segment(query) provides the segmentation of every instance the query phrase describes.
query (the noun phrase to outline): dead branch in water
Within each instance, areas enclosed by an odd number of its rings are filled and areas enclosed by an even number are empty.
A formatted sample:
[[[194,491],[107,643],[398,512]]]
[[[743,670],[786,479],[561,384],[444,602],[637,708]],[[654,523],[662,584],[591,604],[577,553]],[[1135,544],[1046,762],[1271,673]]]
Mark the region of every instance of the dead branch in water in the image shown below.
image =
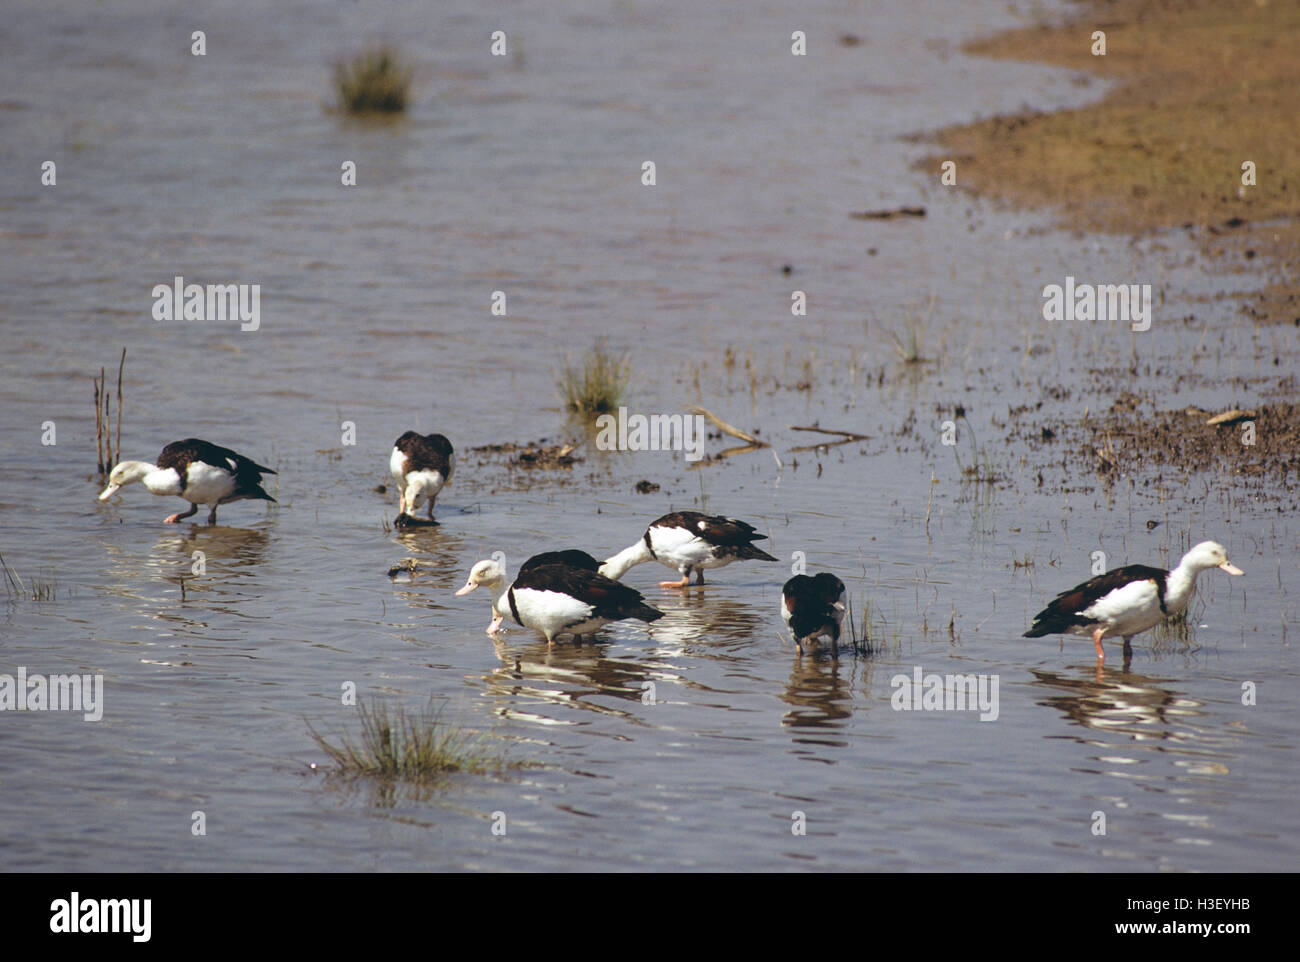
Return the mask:
[[[769,446],[761,443],[736,446],[724,449],[687,465],[687,470],[696,470],[704,466],[715,463],[735,455],[761,450]]]
[[[790,454],[814,451],[824,451],[837,446],[853,443],[855,439],[851,438],[843,438],[843,439],[831,441],[824,441],[814,444],[793,447],[788,450]]]
[[[893,219],[901,217],[926,217],[926,210],[925,206],[905,206],[891,209],[850,212],[849,216],[856,219]]]
[[[1214,426],[1226,424],[1234,424],[1238,422],[1252,419],[1256,417],[1256,412],[1252,410],[1232,409],[1221,413],[1210,418],[1204,422],[1208,426]]]
[[[696,405],[691,405],[687,408],[693,413],[703,416],[722,432],[756,447],[769,447],[767,443],[749,434],[722,420],[717,416],[703,407]]]
[[[823,433],[844,436],[848,441],[861,440],[868,440],[869,436],[857,433],[833,429],[825,429],[818,426],[796,426],[790,425],[787,429],[798,431]]]

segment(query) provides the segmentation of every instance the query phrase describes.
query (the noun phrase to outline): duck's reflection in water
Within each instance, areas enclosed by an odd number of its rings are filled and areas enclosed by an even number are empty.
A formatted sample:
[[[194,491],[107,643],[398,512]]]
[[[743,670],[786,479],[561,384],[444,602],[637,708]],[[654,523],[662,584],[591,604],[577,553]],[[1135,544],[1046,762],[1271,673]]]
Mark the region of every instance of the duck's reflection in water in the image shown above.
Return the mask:
[[[1053,708],[1078,725],[1095,733],[1092,737],[1055,735],[1051,737],[1072,737],[1079,743],[1104,750],[1093,756],[1102,773],[1129,779],[1143,779],[1181,796],[1195,785],[1204,786],[1204,780],[1186,781],[1190,776],[1219,776],[1228,774],[1245,728],[1224,726],[1216,721],[1218,714],[1203,703],[1165,686],[1168,681],[1117,671],[1105,673],[1099,682],[1092,666],[1080,668],[1076,676],[1038,670],[1034,672],[1037,684],[1059,691],[1038,701]],[[1143,767],[1161,756],[1174,765],[1174,770]]]
[[[140,589],[160,579],[179,585],[200,577],[210,579],[212,590],[218,590],[252,574],[248,569],[263,564],[270,542],[270,533],[260,528],[191,525],[174,527],[157,540],[146,558],[111,542],[105,546],[110,560],[104,571],[108,580],[104,590],[125,597],[144,598]]]
[[[718,660],[745,657],[755,638],[767,625],[751,605],[720,594],[724,589],[706,585],[663,592],[658,596],[648,595],[646,601],[663,611],[666,616],[651,625],[650,636],[660,655],[691,655]]]
[[[1032,671],[1039,685],[1058,689],[1062,693],[1048,696],[1039,703],[1055,708],[1070,719],[1087,728],[1130,735],[1134,740],[1151,740],[1178,739],[1189,734],[1184,726],[1205,715],[1203,704],[1162,686],[1162,681],[1128,672],[1105,672],[1099,677],[1093,665],[1081,669],[1078,676],[1040,670]]]
[[[762,619],[748,605],[695,590],[647,596],[647,601],[666,613],[664,617],[648,625],[632,622],[611,624],[577,644],[568,636],[549,646],[533,632],[516,627],[492,641],[501,666],[486,678],[489,696],[504,699],[500,713],[549,725],[581,724],[580,717],[569,714],[543,714],[539,705],[559,705],[627,718],[639,724],[655,723],[644,709],[683,697],[684,692],[712,693],[712,689],[692,681],[689,676],[691,660],[747,661]],[[616,657],[609,653],[616,644],[622,653]]]
[[[1071,762],[1072,772],[1105,777],[1109,781],[1099,782],[1090,797],[1102,812],[1153,810],[1162,820],[1146,828],[1175,852],[1182,845],[1211,846],[1219,836],[1213,816],[1236,791],[1235,780],[1226,778],[1240,754],[1240,740],[1248,731],[1222,724],[1222,712],[1167,686],[1168,682],[1116,670],[1097,672],[1093,665],[1078,667],[1076,675],[1034,670],[1035,684],[1052,691],[1037,703],[1054,708],[1087,733],[1047,735],[1053,738],[1068,738],[1085,747],[1087,758]],[[1126,859],[1129,851],[1118,849],[1107,853]]]
[[[422,583],[438,588],[455,589],[464,583],[464,537],[441,526],[395,529],[391,538],[407,553],[407,557],[395,558],[388,572],[389,577],[397,584]]]
[[[496,638],[492,643],[501,665],[484,678],[488,696],[498,703],[495,712],[505,717],[548,725],[581,725],[581,717],[568,713],[546,713],[545,706],[558,706],[639,721],[641,712],[630,704],[655,704],[661,683],[679,682],[681,677],[672,665],[612,657],[608,628],[583,644],[557,642],[554,646],[531,637],[523,643]]]
[[[147,646],[162,644],[173,647],[177,638],[223,643],[239,640],[239,624],[265,616],[259,609],[263,593],[259,588],[259,576],[271,544],[271,532],[261,527],[246,528],[192,524],[169,526],[145,557],[113,542],[105,546],[109,561],[105,568],[106,579],[102,590],[151,622],[128,637],[112,639],[119,643]],[[212,622],[233,619],[230,632],[220,636],[212,634]]]
[[[820,652],[815,656],[805,656],[794,660],[781,697],[791,708],[782,716],[782,723],[805,736],[819,731],[841,730],[854,711],[853,692],[857,690],[870,690],[874,668],[871,658],[851,655],[836,659]],[[824,737],[814,740],[819,743],[839,745],[848,743],[839,739],[827,741]]]

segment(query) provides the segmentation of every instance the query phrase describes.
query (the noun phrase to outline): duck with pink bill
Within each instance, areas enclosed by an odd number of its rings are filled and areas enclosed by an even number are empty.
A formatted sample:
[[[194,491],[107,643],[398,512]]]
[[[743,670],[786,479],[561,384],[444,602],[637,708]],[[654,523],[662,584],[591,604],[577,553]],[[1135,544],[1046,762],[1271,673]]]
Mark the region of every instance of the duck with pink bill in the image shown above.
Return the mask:
[[[1177,567],[1169,570],[1142,565],[1129,565],[1111,570],[1058,595],[1050,604],[1036,615],[1024,637],[1038,637],[1058,633],[1092,636],[1099,664],[1105,661],[1102,638],[1122,636],[1125,658],[1132,657],[1131,638],[1184,611],[1193,597],[1197,575],[1215,567],[1230,575],[1239,576],[1244,573],[1228,560],[1225,547],[1215,542],[1208,541],[1198,544],[1184,555]]]
[[[495,560],[478,561],[472,568],[465,586],[455,593],[460,597],[483,585],[491,591],[493,617],[486,631],[494,637],[507,617],[522,626],[542,632],[550,645],[561,634],[572,634],[577,641],[585,634],[593,633],[609,622],[628,618],[651,622],[663,617],[662,612],[646,604],[639,592],[591,570],[595,560],[585,553],[571,550],[532,557],[523,564],[513,582],[507,580],[504,565]]]
[[[229,449],[195,438],[188,438],[165,446],[155,464],[139,461],[124,461],[115,466],[110,474],[109,484],[99,496],[100,501],[106,500],[126,485],[141,481],[147,490],[158,496],[179,496],[191,502],[191,510],[166,517],[165,523],[176,523],[195,514],[201,504],[211,506],[207,520],[208,524],[215,524],[218,505],[248,499],[276,502],[261,486],[262,475],[277,473]]]
[[[690,585],[692,573],[697,585],[704,585],[704,570],[720,568],[740,560],[778,561],[775,557],[754,546],[752,542],[768,538],[748,523],[734,518],[707,515],[693,511],[681,511],[666,515],[651,523],[637,542],[605,561],[599,573],[618,581],[632,567],[652,560],[678,572],[681,580],[660,582],[661,587],[684,588]]]

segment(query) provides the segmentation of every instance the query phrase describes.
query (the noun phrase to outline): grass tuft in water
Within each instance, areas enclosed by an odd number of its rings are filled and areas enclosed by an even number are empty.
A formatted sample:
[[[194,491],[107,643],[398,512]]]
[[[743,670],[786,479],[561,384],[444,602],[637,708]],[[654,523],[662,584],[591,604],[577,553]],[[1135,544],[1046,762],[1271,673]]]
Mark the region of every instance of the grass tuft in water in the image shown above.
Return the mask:
[[[909,305],[905,310],[903,334],[893,329],[889,333],[895,352],[903,365],[915,365],[928,363],[929,359],[924,356],[923,342],[924,338],[924,329],[928,323],[936,300],[932,294],[925,307],[923,316],[919,315],[916,309]]]
[[[2,570],[6,596],[11,602],[28,598],[37,601],[56,601],[58,587],[56,581],[43,579],[39,576],[32,576],[30,583],[24,583],[16,571],[10,567],[0,553],[0,570]]]
[[[580,364],[576,366],[567,360],[557,379],[557,386],[567,409],[583,414],[596,414],[613,412],[619,407],[625,395],[630,377],[630,363],[625,353],[612,351],[602,342],[598,344],[583,357]]]
[[[445,722],[442,708],[431,699],[417,713],[411,714],[399,706],[395,709],[383,701],[367,705],[358,700],[357,710],[361,720],[360,740],[355,742],[345,733],[336,744],[308,725],[311,736],[334,763],[333,773],[351,778],[365,777],[426,783],[457,773],[483,774],[512,766],[486,736]]]
[[[896,331],[891,331],[890,335],[896,353],[900,362],[906,365],[920,364],[924,361],[920,331],[913,325],[908,324],[903,336]]]
[[[956,445],[952,445],[953,454],[964,479],[979,484],[994,484],[1003,480],[1001,473],[998,471],[993,452],[990,448],[979,443],[972,426],[964,413],[960,412],[956,416],[964,422],[971,437],[974,454],[970,464],[963,464]]]
[[[902,650],[903,625],[896,616],[892,622],[870,596],[862,596],[856,606],[849,597],[846,620],[851,647],[854,654],[860,656],[871,656],[887,649]]]
[[[413,73],[393,47],[380,46],[359,54],[349,61],[336,62],[334,69],[334,80],[341,109],[348,114],[393,114],[405,112]]]

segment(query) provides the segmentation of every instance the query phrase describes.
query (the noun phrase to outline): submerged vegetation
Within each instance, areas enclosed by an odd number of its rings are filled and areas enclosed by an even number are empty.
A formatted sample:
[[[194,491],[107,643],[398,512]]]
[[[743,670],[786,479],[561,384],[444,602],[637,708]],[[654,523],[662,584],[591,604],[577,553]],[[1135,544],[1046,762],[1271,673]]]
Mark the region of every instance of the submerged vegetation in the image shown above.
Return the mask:
[[[512,767],[486,736],[445,722],[442,708],[431,699],[417,713],[409,714],[401,707],[394,709],[385,702],[365,704],[358,700],[357,710],[361,720],[360,740],[356,742],[345,733],[336,744],[308,726],[313,739],[334,763],[333,774],[351,778],[366,777],[422,783],[428,783],[455,773],[484,773]]]
[[[601,342],[591,349],[576,366],[567,360],[557,379],[557,386],[567,409],[582,414],[598,414],[616,411],[624,398],[631,373],[629,360],[625,352],[615,352]]]
[[[396,114],[406,111],[413,71],[392,47],[380,46],[359,54],[349,61],[338,61],[334,68],[334,80],[340,107],[344,112],[355,115],[374,114]]]

